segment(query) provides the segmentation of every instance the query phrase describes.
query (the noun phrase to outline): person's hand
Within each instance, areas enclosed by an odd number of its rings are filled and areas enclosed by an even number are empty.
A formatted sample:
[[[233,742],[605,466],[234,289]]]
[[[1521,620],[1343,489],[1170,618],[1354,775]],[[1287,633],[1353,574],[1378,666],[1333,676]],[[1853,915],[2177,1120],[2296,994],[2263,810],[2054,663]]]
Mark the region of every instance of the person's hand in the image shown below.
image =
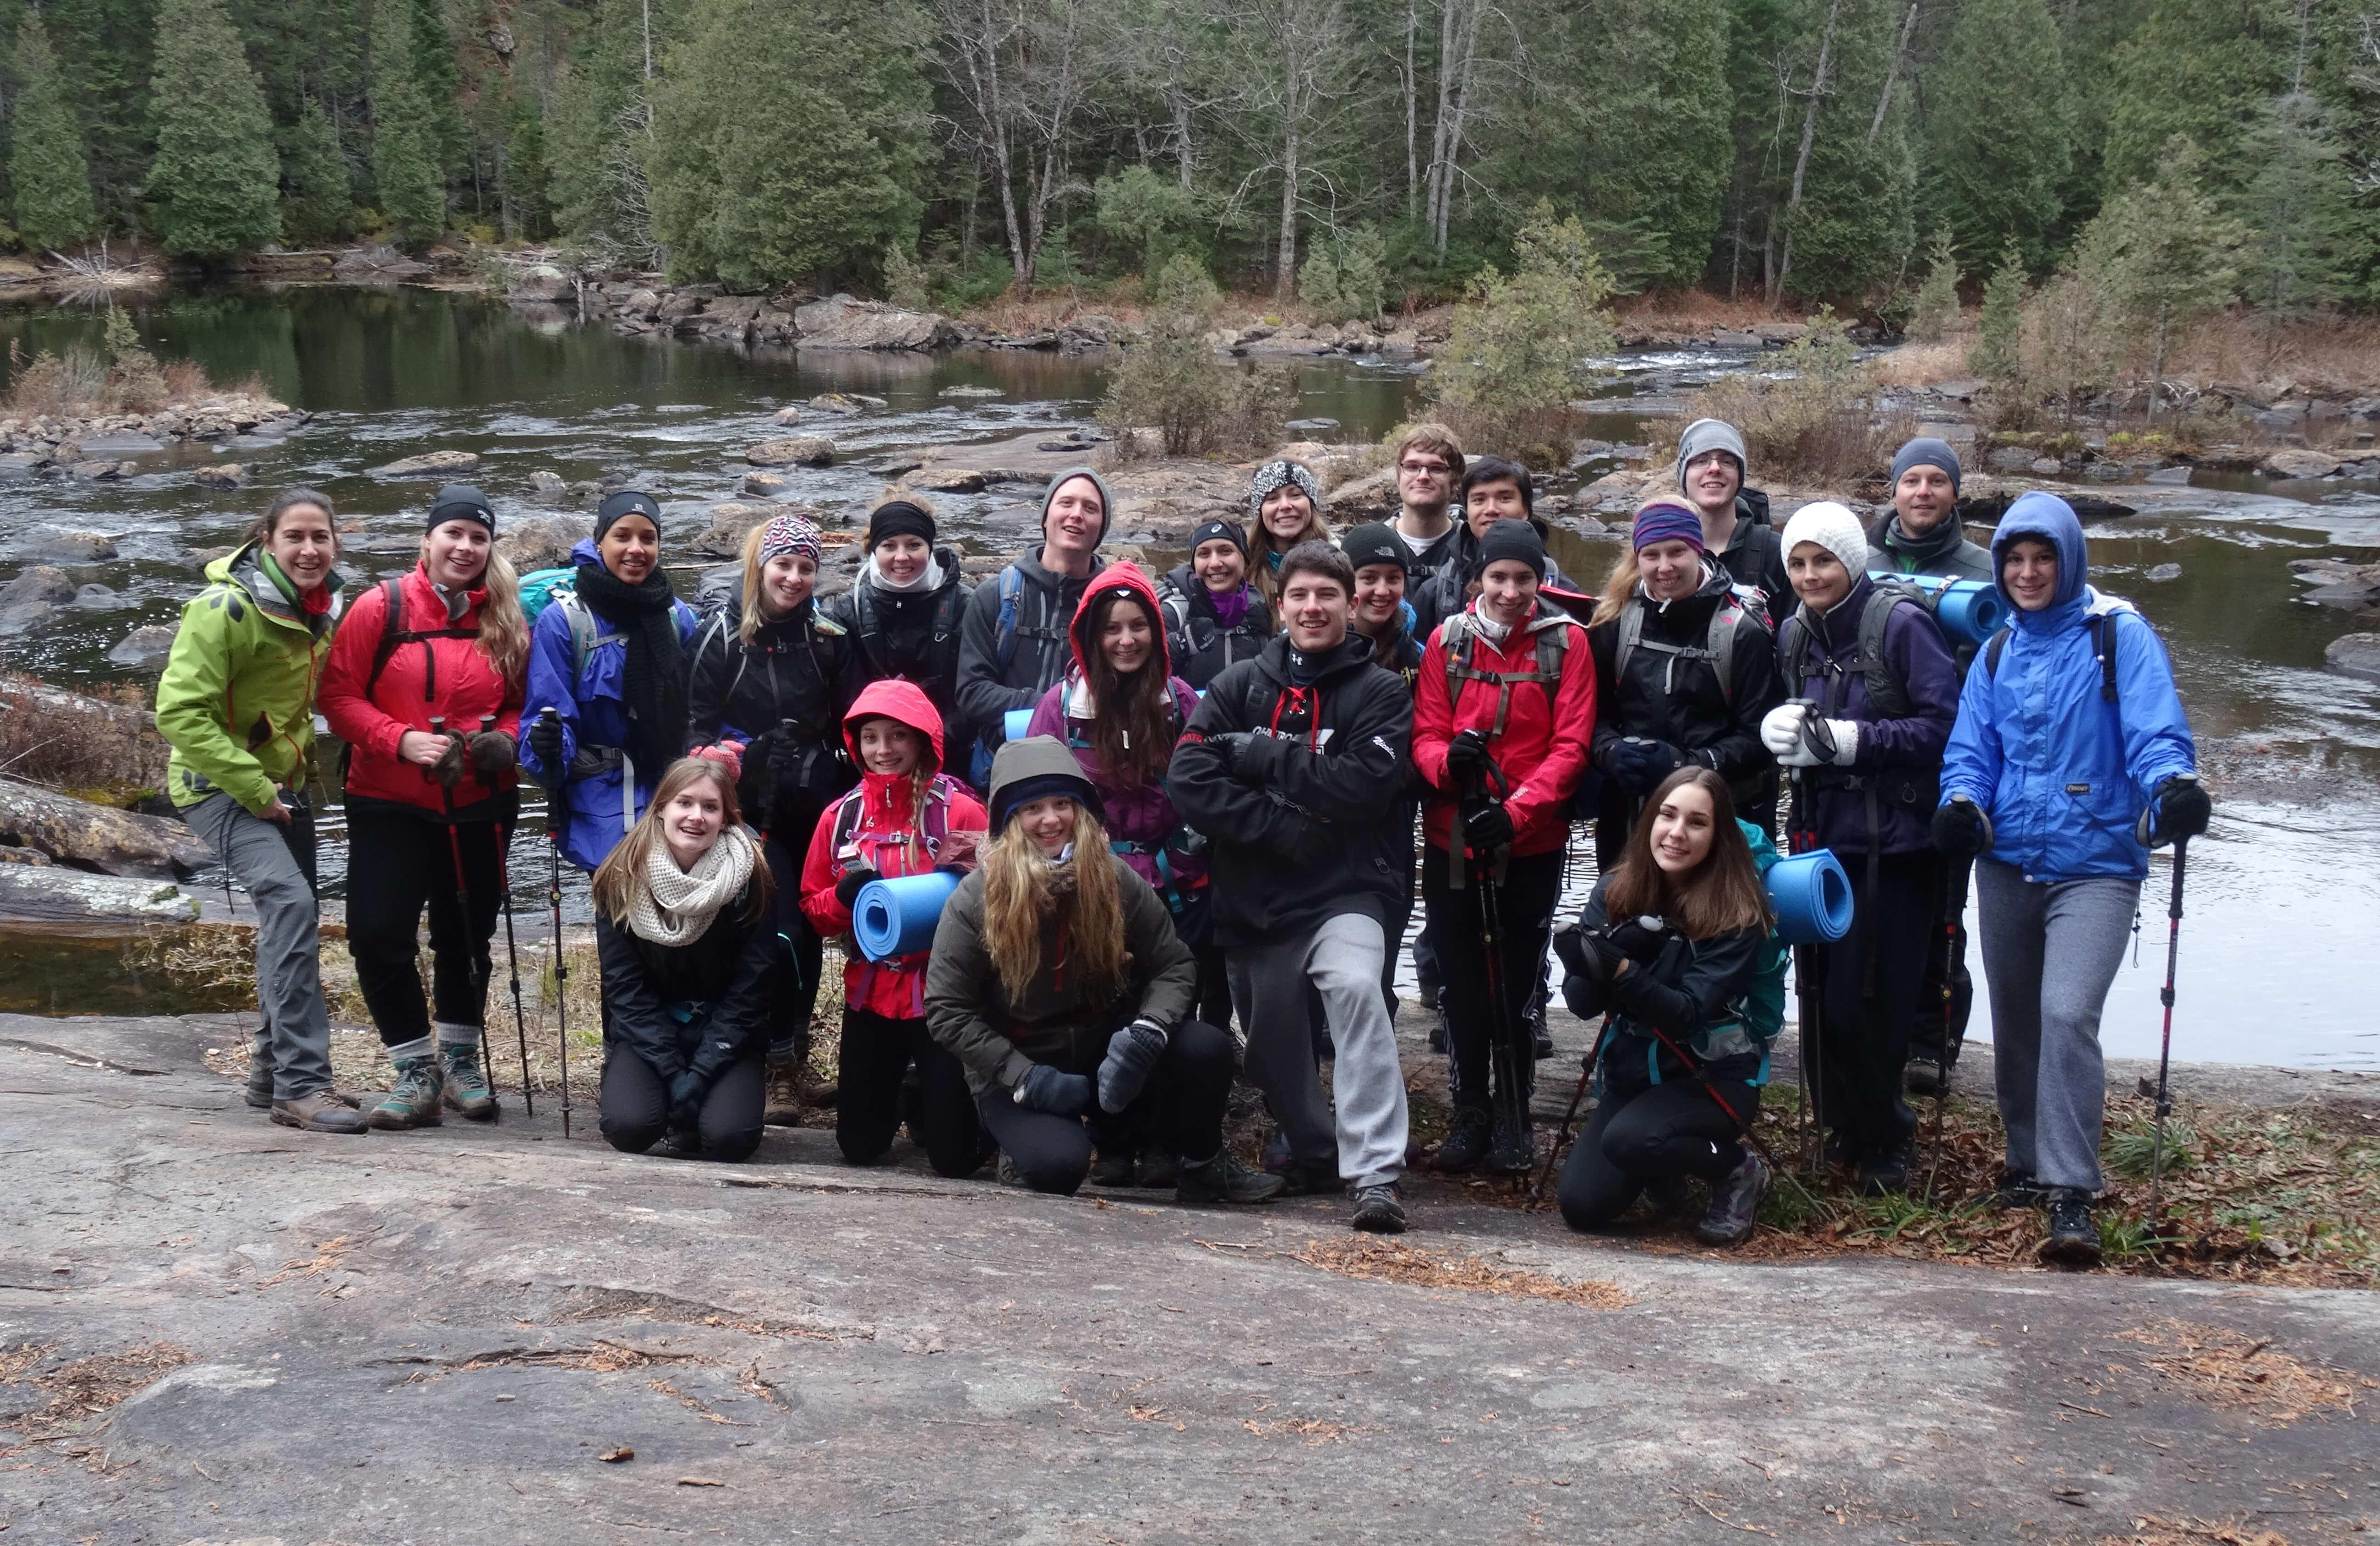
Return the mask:
[[[1805,747],[1803,728],[1810,714],[1810,705],[1801,702],[1787,702],[1771,710],[1763,718],[1759,735],[1764,745],[1782,767],[1805,767],[1817,765],[1817,758]]]
[[[834,894],[838,904],[847,912],[854,908],[858,892],[868,883],[883,878],[879,871],[871,867],[862,867],[844,874],[837,882]]]
[[[1016,1088],[1015,1102],[1026,1109],[1064,1117],[1077,1116],[1089,1105],[1094,1091],[1091,1080],[1086,1076],[1064,1073],[1050,1066],[1037,1063]]]
[[[1625,921],[1609,930],[1610,941],[1627,960],[1647,966],[1656,961],[1674,936],[1658,920],[1641,915]]]
[[[1572,973],[1607,985],[1624,966],[1628,956],[1608,930],[1578,924],[1558,935],[1555,939],[1556,953]]]
[[[1120,1113],[1140,1096],[1171,1040],[1165,1028],[1144,1017],[1113,1033],[1098,1073],[1098,1096],[1100,1106],[1109,1113]]]
[[[1454,787],[1463,790],[1478,788],[1484,780],[1490,757],[1486,735],[1475,727],[1463,731],[1452,738],[1447,748],[1446,767]]]
[[[550,779],[559,779],[565,771],[563,766],[564,751],[564,731],[558,715],[541,715],[532,722],[527,737],[528,746]]]
[[[1201,739],[1203,744],[1213,749],[1228,772],[1237,773],[1244,755],[1259,732],[1249,731],[1234,731],[1204,734]]]
[[[261,819],[284,826],[289,825],[293,818],[293,814],[289,807],[283,803],[276,791],[273,802],[255,814]]]
[[[1475,853],[1485,854],[1510,847],[1514,836],[1514,824],[1502,803],[1488,803],[1469,814],[1463,820],[1464,841]]]
[[[473,734],[468,738],[467,750],[470,765],[476,776],[484,783],[511,770],[517,762],[517,744],[513,737],[502,731],[490,729]]]
[[[451,791],[459,781],[463,771],[465,748],[463,736],[448,732],[437,738],[442,742],[442,752],[428,769],[442,788]]]
[[[2173,775],[2160,782],[2140,824],[2145,830],[2145,847],[2158,847],[2206,832],[2211,817],[2211,799],[2194,775]]]
[[[978,864],[984,833],[973,830],[955,830],[948,833],[943,839],[935,868],[962,876],[973,870]]]
[[[1994,841],[1993,828],[1987,815],[1970,796],[1961,793],[1937,808],[1931,821],[1932,842],[1940,852],[1954,859],[1973,857],[1989,851]]]
[[[668,1085],[669,1112],[668,1124],[672,1129],[682,1131],[698,1128],[700,1108],[706,1093],[707,1081],[702,1075],[689,1069],[674,1075]]]
[[[1678,753],[1665,742],[1627,737],[1613,745],[1609,754],[1613,776],[1626,792],[1638,797],[1648,795],[1679,766]]]
[[[446,753],[449,740],[443,735],[433,735],[425,731],[408,730],[401,733],[397,748],[400,760],[425,768],[433,767]]]

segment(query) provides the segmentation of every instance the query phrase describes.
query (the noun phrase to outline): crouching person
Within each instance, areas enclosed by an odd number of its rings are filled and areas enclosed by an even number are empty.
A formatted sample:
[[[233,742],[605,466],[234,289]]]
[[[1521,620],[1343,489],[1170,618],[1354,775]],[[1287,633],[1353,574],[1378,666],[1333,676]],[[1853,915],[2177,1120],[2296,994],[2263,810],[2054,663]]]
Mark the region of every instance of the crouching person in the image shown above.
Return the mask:
[[[1604,1228],[1648,1190],[1658,1202],[1674,1203],[1689,1176],[1709,1183],[1710,1206],[1694,1232],[1706,1244],[1736,1245],[1748,1237],[1773,1175],[1742,1141],[1767,1079],[1769,1047],[1783,1018],[1785,950],[1773,940],[1773,918],[1759,875],[1759,859],[1775,857],[1767,834],[1735,818],[1727,782],[1711,769],[1690,767],[1675,771],[1655,790],[1616,867],[1601,876],[1578,924],[1557,937],[1568,1005],[1582,1019],[1607,1017],[1599,1045],[1598,1102],[1563,1166],[1558,1195],[1564,1220],[1575,1230]]]
[[[597,870],[593,882],[605,1049],[600,1097],[601,1129],[607,1141],[623,1152],[643,1153],[666,1135],[681,1155],[734,1162],[750,1157],[763,1131],[763,1066],[771,1014],[785,954],[771,905],[771,879],[754,836],[742,823],[730,770],[722,763],[687,757],[669,767],[645,813]]]
[[[1178,1199],[1191,1202],[1262,1202],[1282,1190],[1279,1178],[1247,1171],[1222,1147],[1221,1125],[1232,1074],[1232,1047],[1225,1032],[1189,1018],[1197,979],[1194,956],[1174,934],[1166,905],[1123,859],[1111,853],[1098,791],[1063,743],[1045,735],[1003,745],[994,758],[990,794],[991,841],[944,908],[927,968],[926,1014],[934,1038],[965,1064],[982,1122],[1005,1156],[1002,1169],[1035,1190],[1071,1195],[1087,1176],[1095,1146],[1179,1156]]]

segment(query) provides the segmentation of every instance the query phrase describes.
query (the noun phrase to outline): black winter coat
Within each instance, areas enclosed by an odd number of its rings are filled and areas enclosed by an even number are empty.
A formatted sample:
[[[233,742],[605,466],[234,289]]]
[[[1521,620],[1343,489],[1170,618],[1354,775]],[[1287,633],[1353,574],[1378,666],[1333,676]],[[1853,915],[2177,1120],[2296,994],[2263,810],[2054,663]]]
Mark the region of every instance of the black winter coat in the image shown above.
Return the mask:
[[[1424,583],[1409,584],[1407,598],[1416,611],[1415,636],[1427,641],[1439,623],[1465,610],[1469,604],[1469,587],[1482,570],[1478,540],[1458,516],[1458,524],[1449,540],[1439,550],[1444,560]],[[1545,586],[1570,591],[1581,589],[1551,559],[1550,529],[1544,520],[1530,514],[1527,518],[1546,543],[1548,554]]]
[[[747,742],[737,792],[747,821],[760,830],[774,830],[773,817],[783,813],[790,819],[846,790],[855,779],[843,748],[842,717],[856,689],[852,648],[840,625],[808,603],[758,630],[748,646],[739,637],[740,604],[731,602],[705,622],[691,649],[689,745],[708,744],[724,736]]]
[[[1158,586],[1172,672],[1202,693],[1227,667],[1255,657],[1275,633],[1272,612],[1261,596],[1252,593],[1248,607],[1237,627],[1223,629],[1214,611],[1211,594],[1187,563],[1166,573]]]
[[[598,909],[596,934],[601,976],[604,1034],[608,1048],[635,1052],[665,1081],[689,1068],[709,1080],[738,1061],[759,1062],[766,1056],[771,1004],[781,991],[780,969],[790,958],[771,907],[755,922],[744,922],[749,888],[720,912],[703,935],[684,947],[655,946]],[[691,1010],[683,1021],[670,1010]]]
[[[945,576],[943,586],[932,591],[897,592],[875,586],[865,569],[852,589],[832,600],[828,614],[846,634],[852,663],[852,695],[869,682],[898,677],[918,684],[944,720],[946,746],[962,746],[965,742],[958,709],[957,684],[962,626],[970,597],[960,574],[958,553],[945,546],[933,553]]]
[[[1770,523],[1768,496],[1763,490],[1744,489],[1737,496],[1737,524],[1724,550],[1709,556],[1718,561],[1737,584],[1759,589],[1765,599],[1765,610],[1772,630],[1799,604],[1785,566],[1780,533]]]
[[[1633,1094],[1654,1083],[1691,1078],[1696,1067],[1715,1083],[1759,1082],[1766,1045],[1755,1041],[1742,1028],[1741,1007],[1761,964],[1767,931],[1749,927],[1694,941],[1674,933],[1646,960],[1633,957],[1631,969],[1608,984],[1575,971],[1566,971],[1562,990],[1567,1007],[1584,1021],[1610,1013],[1598,1068],[1601,1085],[1621,1095]],[[1610,927],[1606,900],[1610,876],[1600,877],[1578,921],[1555,945],[1567,968],[1573,958],[1572,936],[1577,930]],[[1693,1064],[1676,1055],[1679,1049],[1692,1055]]]
[[[1615,670],[1621,618],[1593,626],[1587,631],[1597,679],[1597,719],[1592,742],[1592,763],[1608,777],[1616,772],[1613,752],[1626,736],[1662,741],[1726,779],[1741,815],[1753,821],[1774,764],[1758,734],[1762,718],[1784,697],[1779,686],[1773,637],[1764,619],[1749,605],[1741,609],[1734,629],[1731,658],[1732,694],[1722,689],[1713,662],[1675,657],[1651,645],[1667,645],[1699,650],[1708,647],[1711,621],[1732,592],[1727,573],[1706,564],[1704,584],[1693,596],[1661,605],[1639,596],[1627,604],[1644,614],[1640,642],[1630,656],[1623,678]],[[1631,807],[1634,798],[1613,783],[1606,786],[1605,803]]]
[[[1270,943],[1309,932],[1331,916],[1356,912],[1386,924],[1407,895],[1412,864],[1412,827],[1405,790],[1413,715],[1412,694],[1402,677],[1370,664],[1371,643],[1355,634],[1324,654],[1309,693],[1316,701],[1310,730],[1300,735],[1270,732],[1281,712],[1290,707],[1290,643],[1283,634],[1254,659],[1231,667],[1210,686],[1178,745],[1168,774],[1168,793],[1182,818],[1208,837],[1215,940],[1226,947]],[[1232,754],[1206,738],[1241,731],[1265,731]]]

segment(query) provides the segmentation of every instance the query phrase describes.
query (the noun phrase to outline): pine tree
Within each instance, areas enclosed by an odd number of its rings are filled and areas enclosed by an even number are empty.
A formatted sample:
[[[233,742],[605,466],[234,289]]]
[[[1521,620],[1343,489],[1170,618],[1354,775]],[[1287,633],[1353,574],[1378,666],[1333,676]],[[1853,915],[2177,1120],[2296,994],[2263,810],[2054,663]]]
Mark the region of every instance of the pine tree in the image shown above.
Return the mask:
[[[1833,0],[1812,8],[1817,17],[1838,12],[1832,51],[1826,51],[1822,30],[1807,39],[1813,58],[1803,68],[1815,73],[1815,55],[1830,52],[1826,91],[1818,97],[1801,202],[1793,207],[1789,186],[1776,220],[1786,245],[1779,258],[1786,289],[1807,297],[1856,293],[1898,269],[1913,244],[1912,199],[1916,171],[1904,114],[1884,91],[1899,36],[1890,6],[1880,0]],[[1796,161],[1805,103],[1792,108],[1792,137],[1782,149],[1786,172]]]
[[[101,233],[79,125],[68,103],[66,85],[38,14],[29,10],[21,19],[13,65],[19,86],[11,120],[9,175],[15,197],[15,223],[20,238],[31,251],[59,248],[96,237]]]
[[[698,0],[687,42],[674,51],[657,101],[650,173],[652,235],[668,248],[672,274],[713,276],[736,288],[766,289],[802,274],[875,265],[888,242],[914,240],[922,203],[929,91],[892,11],[853,8],[838,0]],[[752,90],[755,79],[771,83],[765,92]]]
[[[2280,324],[2303,318],[2338,300],[2353,223],[2352,187],[2331,110],[2310,88],[2313,42],[2313,0],[2295,0],[2295,33],[2287,88],[2272,101],[2247,137],[2248,160],[2256,170],[2237,206],[2251,234],[2244,258],[2244,289],[2265,328],[2268,356],[2277,344]]]
[[[2086,255],[2104,244],[2108,255],[2108,305],[2131,337],[2149,341],[2152,350],[2148,420],[2155,421],[2170,347],[2186,327],[2233,300],[2239,277],[2238,258],[2245,236],[2237,223],[2224,216],[2200,183],[2204,158],[2189,140],[2177,136],[2166,148],[2155,180],[2119,197],[2092,223],[2080,248]]]
[[[543,115],[536,97],[524,92],[511,106],[505,117],[503,193],[505,229],[507,236],[528,239],[540,238],[551,232],[549,178]]]
[[[1934,107],[1927,131],[1929,163],[1925,199],[1930,216],[1947,224],[1961,250],[1982,254],[1998,237],[2014,236],[2029,264],[2046,260],[2062,211],[2062,190],[2070,163],[2070,136],[2062,103],[2065,71],[2058,29],[2045,0],[1971,0],[1961,14],[1941,70],[1952,86]]]
[[[560,84],[545,135],[549,193],[554,224],[563,233],[641,263],[654,257],[647,163],[652,149],[652,101],[661,65],[686,30],[687,0],[613,0],[598,8]]]
[[[159,235],[169,254],[225,253],[277,240],[281,235],[277,194],[279,168],[263,94],[221,0],[163,0],[158,11],[155,69],[150,94],[156,122],[157,153],[148,184]]]
[[[2288,34],[2280,0],[2156,0],[2137,30],[2113,54],[2116,91],[2106,127],[2105,187],[2107,198],[2155,177],[2163,150],[2177,134],[2189,139],[2204,155],[2207,185],[2219,192],[2236,191],[2247,179],[2244,136],[2263,105],[2283,90],[2286,80],[2281,40]]]
[[[1959,285],[1961,275],[1948,226],[1937,228],[1927,272],[1916,295],[1907,332],[1910,338],[1924,341],[1939,340],[1956,325],[1960,313]]]
[[[79,126],[91,187],[103,227],[131,230],[141,224],[143,190],[153,151],[149,95],[154,0],[44,0],[39,7],[55,45],[67,96]]]
[[[354,211],[349,175],[335,127],[317,101],[307,98],[295,126],[285,132],[281,164],[283,227],[288,239],[300,242],[335,239],[347,234]]]
[[[1999,264],[1986,283],[1982,300],[1976,336],[1967,354],[1967,368],[2002,394],[2014,391],[2022,374],[2021,338],[2027,276],[2021,252],[2012,237],[2003,248]]]
[[[413,241],[427,240],[443,231],[445,212],[443,178],[440,171],[434,125],[417,69],[410,0],[375,0],[371,34],[373,163],[380,213]]]

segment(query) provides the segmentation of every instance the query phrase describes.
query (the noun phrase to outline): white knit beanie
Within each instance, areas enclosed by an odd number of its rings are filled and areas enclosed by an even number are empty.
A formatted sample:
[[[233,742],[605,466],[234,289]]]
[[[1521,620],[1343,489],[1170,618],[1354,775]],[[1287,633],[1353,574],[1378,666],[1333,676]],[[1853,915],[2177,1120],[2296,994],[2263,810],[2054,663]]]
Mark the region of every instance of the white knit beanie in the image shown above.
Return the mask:
[[[1781,538],[1782,553],[1789,561],[1798,543],[1812,542],[1834,554],[1856,581],[1869,567],[1869,550],[1860,520],[1852,512],[1839,502],[1821,501],[1803,506],[1787,521]]]

